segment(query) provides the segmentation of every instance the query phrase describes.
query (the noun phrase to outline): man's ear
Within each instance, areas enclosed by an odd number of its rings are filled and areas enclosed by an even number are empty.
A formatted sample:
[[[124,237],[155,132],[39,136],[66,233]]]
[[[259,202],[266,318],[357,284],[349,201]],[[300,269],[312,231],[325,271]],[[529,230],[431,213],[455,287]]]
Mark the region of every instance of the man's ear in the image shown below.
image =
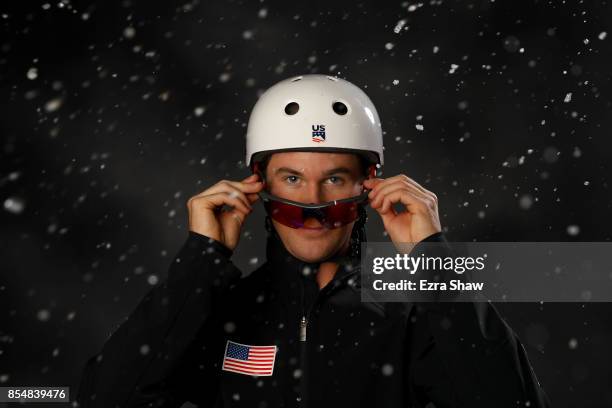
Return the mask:
[[[368,179],[377,177],[376,176],[376,166],[375,164],[371,164],[368,168]]]
[[[258,174],[260,178],[260,179],[263,183],[264,188],[268,187],[267,186],[266,180],[265,177],[265,173],[264,175],[260,168],[259,162],[255,162],[253,165],[252,170],[252,172]]]

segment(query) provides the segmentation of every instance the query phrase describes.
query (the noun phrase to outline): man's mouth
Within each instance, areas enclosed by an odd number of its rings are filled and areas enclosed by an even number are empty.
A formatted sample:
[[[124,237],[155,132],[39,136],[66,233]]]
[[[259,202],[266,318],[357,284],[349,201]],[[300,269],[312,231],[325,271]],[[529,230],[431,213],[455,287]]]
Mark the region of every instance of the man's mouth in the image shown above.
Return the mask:
[[[321,230],[325,228],[317,219],[313,218],[309,218],[305,220],[304,225],[300,228],[304,229],[311,230]]]

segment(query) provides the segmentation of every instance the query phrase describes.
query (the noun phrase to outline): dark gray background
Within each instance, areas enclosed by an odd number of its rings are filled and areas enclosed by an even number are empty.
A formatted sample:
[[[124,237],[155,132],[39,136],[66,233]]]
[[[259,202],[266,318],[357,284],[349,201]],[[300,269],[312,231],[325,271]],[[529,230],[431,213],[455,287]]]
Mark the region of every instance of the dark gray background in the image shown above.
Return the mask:
[[[610,134],[611,10],[605,2],[485,1],[378,2],[196,1],[186,3],[127,1],[29,2],[19,10],[0,5],[0,130],[1,134],[0,185],[0,384],[5,385],[76,385],[84,363],[150,288],[151,276],[163,279],[171,259],[187,236],[185,200],[222,178],[238,179],[249,175],[244,167],[244,136],[248,114],[260,92],[283,78],[304,73],[336,74],[364,88],[377,106],[385,129],[386,161],[383,177],[404,172],[439,196],[441,221],[450,239],[458,241],[610,241]],[[599,407],[612,405],[611,379],[612,306],[605,304],[517,304],[498,306],[525,343],[536,372],[556,407]],[[259,207],[250,218],[234,260],[247,274],[264,261],[263,210]],[[378,217],[370,213],[369,240],[385,240]],[[407,29],[393,32],[403,18]]]

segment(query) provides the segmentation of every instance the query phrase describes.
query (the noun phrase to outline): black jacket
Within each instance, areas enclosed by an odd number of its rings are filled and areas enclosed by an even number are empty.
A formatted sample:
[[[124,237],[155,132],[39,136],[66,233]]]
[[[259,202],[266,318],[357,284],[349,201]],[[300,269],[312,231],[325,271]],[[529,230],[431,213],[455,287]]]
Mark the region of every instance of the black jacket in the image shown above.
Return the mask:
[[[359,258],[342,263],[332,281],[319,291],[315,278],[317,265],[305,263],[289,254],[275,234],[268,237],[266,262],[245,279],[229,258],[233,252],[220,243],[190,231],[189,236],[170,266],[168,278],[148,293],[133,312],[106,342],[102,351],[87,361],[77,398],[81,407],[180,407],[186,400],[200,407],[428,407],[548,407],[549,403],[532,370],[521,342],[490,303],[366,303],[360,301],[360,279]],[[228,340],[247,345],[277,345],[272,376],[255,376],[223,370],[222,366]],[[307,317],[306,341],[299,341],[301,316]],[[446,242],[443,233],[436,233],[423,241]]]

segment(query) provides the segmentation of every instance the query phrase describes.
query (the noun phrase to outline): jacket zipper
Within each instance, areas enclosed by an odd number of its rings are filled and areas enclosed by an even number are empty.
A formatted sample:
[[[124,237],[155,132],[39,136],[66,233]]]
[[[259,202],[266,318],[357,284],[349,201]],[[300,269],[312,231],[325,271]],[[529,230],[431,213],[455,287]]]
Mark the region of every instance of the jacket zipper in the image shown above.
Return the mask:
[[[304,297],[304,284],[303,277],[300,277],[301,291],[301,304],[302,316],[299,323],[299,333],[300,355],[300,393],[297,399],[301,407],[308,407],[306,388],[307,375],[306,370],[307,338],[307,328],[311,310],[314,308],[321,292],[318,292],[308,311],[305,310]]]
[[[299,323],[300,362],[300,368],[301,372],[300,381],[300,394],[298,398],[298,401],[302,407],[308,407],[307,399],[306,386],[307,375],[305,361],[306,361],[307,339],[307,331],[310,315],[312,310],[316,305],[321,297],[325,288],[323,290],[319,290],[307,312],[305,311],[304,298],[304,284],[303,277],[300,277],[301,289],[301,302],[302,316]],[[345,278],[356,274],[356,272],[348,275]],[[329,289],[325,293],[327,296],[331,290]]]

